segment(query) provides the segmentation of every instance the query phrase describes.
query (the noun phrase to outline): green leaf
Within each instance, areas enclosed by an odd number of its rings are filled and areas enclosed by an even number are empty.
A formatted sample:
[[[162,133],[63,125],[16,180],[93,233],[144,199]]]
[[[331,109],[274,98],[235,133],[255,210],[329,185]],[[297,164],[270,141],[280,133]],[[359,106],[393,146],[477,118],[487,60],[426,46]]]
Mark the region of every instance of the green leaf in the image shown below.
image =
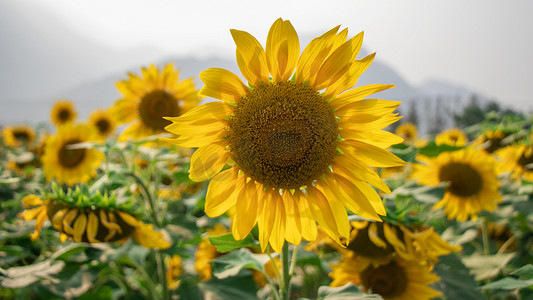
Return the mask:
[[[242,248],[249,247],[259,248],[258,244],[254,244],[251,235],[249,235],[240,241],[234,240],[232,233],[222,235],[213,237],[209,237],[209,240],[212,245],[216,246],[218,252],[228,252],[238,248]]]
[[[520,276],[518,277],[523,277],[526,279],[533,279],[533,266],[532,264],[528,264],[512,272],[511,275]]]
[[[213,262],[213,273],[217,278],[222,279],[232,276],[236,275],[243,269],[253,269],[258,270],[264,273],[264,265],[269,259],[267,255],[253,254],[249,249],[245,248],[241,248],[241,249],[231,252],[230,253],[217,258]]]
[[[475,277],[475,279],[479,281],[488,279],[496,277],[508,263],[512,258],[516,256],[516,253],[509,253],[494,255],[482,255],[477,253],[468,257],[464,257],[462,260],[467,267],[470,268]]]
[[[417,201],[422,202],[428,204],[434,204],[441,200],[443,198],[445,191],[445,189],[443,185],[441,185],[436,187],[432,186],[424,186],[416,188],[412,190],[412,195]]]
[[[511,290],[528,287],[533,286],[533,281],[532,279],[528,280],[521,280],[509,277],[505,277],[505,278],[490,283],[483,286],[481,287],[484,289],[500,289]]]
[[[335,287],[323,286],[319,287],[317,300],[380,300],[384,299],[379,295],[375,294],[366,294],[360,291],[356,286],[351,283],[348,283],[340,287]]]
[[[200,289],[214,293],[217,297],[223,300],[245,299],[248,300],[248,299],[253,300],[258,299],[257,295],[256,284],[251,275],[245,277],[239,276],[241,277],[233,277],[222,279],[213,279],[207,282],[203,282],[199,284]]]
[[[457,256],[453,254],[440,257],[440,262],[436,264],[434,268],[435,272],[440,278],[440,280],[437,285],[447,299],[459,299],[482,300],[487,298],[478,288],[478,285],[474,278],[469,273],[469,271]]]
[[[61,260],[67,262],[70,257],[84,251],[88,248],[88,245],[83,243],[76,243],[68,246],[54,253],[54,255],[50,258],[56,260]]]
[[[463,148],[465,147],[460,147],[452,146],[444,144],[440,145],[436,145],[435,142],[431,141],[425,146],[419,149],[419,154],[424,155],[430,157],[435,157],[439,155],[444,152],[455,151]]]

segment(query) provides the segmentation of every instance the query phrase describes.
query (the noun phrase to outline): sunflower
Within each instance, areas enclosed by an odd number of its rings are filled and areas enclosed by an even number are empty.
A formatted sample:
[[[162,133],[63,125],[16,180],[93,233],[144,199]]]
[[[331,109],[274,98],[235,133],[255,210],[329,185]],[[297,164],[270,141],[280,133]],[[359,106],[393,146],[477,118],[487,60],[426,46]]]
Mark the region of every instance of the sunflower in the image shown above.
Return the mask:
[[[77,117],[77,113],[74,108],[74,104],[70,101],[65,100],[61,100],[56,102],[52,108],[50,118],[51,116],[52,123],[58,127],[65,124],[73,122]]]
[[[417,156],[417,160],[428,165],[418,164],[414,164],[412,177],[417,179],[419,183],[423,185],[436,186],[443,182],[447,183],[444,196],[440,201],[435,204],[434,208],[444,207],[444,210],[449,219],[455,218],[459,221],[465,221],[469,218],[476,219],[476,214],[481,211],[492,211],[497,208],[497,203],[501,202],[501,196],[498,191],[499,184],[495,170],[495,162],[494,157],[482,150],[476,150],[471,147],[451,152],[444,152],[435,158],[431,158],[423,156]]]
[[[395,133],[403,138],[407,143],[411,143],[417,140],[418,136],[418,132],[417,127],[415,124],[408,122],[407,123],[403,123],[398,126],[395,131]]]
[[[115,131],[116,123],[109,112],[105,110],[101,109],[100,110],[96,110],[91,113],[88,123],[96,127],[99,136],[101,140],[105,140],[109,136]]]
[[[142,75],[140,76],[130,73],[128,80],[119,81],[115,84],[123,97],[115,102],[114,106],[110,108],[110,112],[119,124],[131,123],[119,136],[119,141],[124,141],[130,139],[138,139],[164,132],[164,127],[170,124],[170,121],[163,119],[164,116],[178,116],[183,114],[200,103],[192,77],[180,82],[178,80],[179,72],[174,70],[173,64],[167,64],[161,72],[153,64],[148,68],[142,68]]]
[[[210,263],[212,260],[224,254],[217,251],[216,246],[212,245],[206,236],[199,244],[197,250],[195,254],[195,268],[200,276],[200,280],[205,281],[209,281],[212,277],[212,266]],[[208,229],[207,234],[212,237],[221,235],[225,234],[230,231],[221,224],[216,224],[213,229]]]
[[[495,155],[502,160],[498,163],[498,168],[503,172],[510,172],[514,178],[519,179],[524,179],[529,181],[533,181],[533,146],[531,145],[521,144],[523,145],[513,145],[505,147],[495,151]]]
[[[481,135],[472,142],[472,145],[486,150],[487,152],[492,153],[499,149],[509,145],[505,138],[512,134],[510,132],[498,129],[494,130],[487,130]]]
[[[72,185],[76,183],[83,183],[88,181],[96,175],[96,169],[104,159],[104,154],[96,149],[90,148],[81,143],[91,142],[97,139],[96,129],[89,125],[85,124],[81,124],[73,125],[69,124],[59,128],[57,134],[49,139],[46,144],[45,152],[42,158],[44,173],[48,181],[54,178],[60,183],[64,182],[68,185]]]
[[[60,193],[56,196],[50,196],[44,201],[35,195],[26,196],[22,200],[24,207],[29,208],[18,215],[26,221],[36,220],[35,230],[31,235],[31,240],[37,239],[46,220],[50,220],[54,229],[60,232],[60,239],[64,241],[69,238],[76,242],[98,243],[105,242],[123,242],[132,236],[137,243],[148,248],[156,248],[165,249],[172,245],[163,238],[163,234],[154,230],[151,224],[145,224],[132,214],[117,207],[109,207],[109,203],[114,201],[105,197],[97,196],[87,199],[77,191],[72,194],[70,190],[66,197]],[[98,202],[106,204],[101,207]]]
[[[419,263],[416,261],[406,261],[397,256],[386,264],[377,267],[371,265],[361,271],[356,267],[357,263],[357,259],[346,257],[338,264],[332,266],[333,271],[328,275],[334,279],[330,286],[341,286],[349,282],[357,285],[362,284],[365,292],[369,292],[381,295],[386,300],[429,300],[442,294],[429,286],[431,284],[440,280],[438,276],[431,273],[430,267]]]
[[[439,145],[443,144],[460,147],[464,146],[468,142],[468,138],[466,136],[463,131],[457,128],[452,128],[454,129],[449,129],[444,131],[436,136],[435,141],[436,144]]]
[[[167,281],[167,286],[168,286],[170,290],[174,290],[178,288],[180,284],[179,276],[180,277],[182,273],[182,260],[180,256],[178,255],[173,255],[172,257],[167,260],[167,275],[166,273]]]
[[[364,98],[393,85],[367,85],[350,90],[373,60],[374,54],[356,61],[363,37],[362,33],[346,41],[347,30],[339,31],[339,25],[311,42],[300,55],[299,39],[290,22],[277,19],[269,31],[265,50],[253,36],[244,31],[230,30],[237,47],[237,63],[248,85],[244,84],[238,76],[224,69],[212,68],[202,72],[199,77],[205,84],[198,94],[222,100],[206,103],[179,117],[166,118],[173,122],[165,129],[179,136],[175,139],[161,139],[183,147],[198,148],[191,158],[190,179],[198,182],[212,178],[207,191],[205,211],[208,216],[217,217],[232,207],[236,208],[232,228],[234,239],[243,239],[257,223],[259,230],[259,237],[262,250],[269,244],[275,252],[280,252],[285,240],[296,245],[302,240],[316,240],[316,220],[334,240],[340,242],[340,237],[350,235],[346,208],[365,218],[379,220],[385,212],[381,199],[371,185],[387,193],[391,192],[371,167],[403,166],[404,162],[384,149],[403,140],[399,137],[381,129],[401,118],[394,112],[400,102]],[[222,171],[226,164],[230,165],[229,169]]]
[[[9,147],[16,148],[24,146],[29,147],[35,139],[36,135],[34,129],[26,125],[18,125],[16,126],[5,126],[3,129],[3,136],[5,145]]]

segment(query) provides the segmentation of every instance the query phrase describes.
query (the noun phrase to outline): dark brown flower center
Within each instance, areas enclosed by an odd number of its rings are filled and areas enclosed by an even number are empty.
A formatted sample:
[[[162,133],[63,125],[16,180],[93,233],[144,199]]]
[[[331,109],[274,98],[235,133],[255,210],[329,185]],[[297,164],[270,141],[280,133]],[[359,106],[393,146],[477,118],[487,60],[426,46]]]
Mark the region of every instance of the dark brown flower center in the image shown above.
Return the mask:
[[[385,298],[394,297],[401,295],[405,292],[408,283],[405,270],[395,262],[393,261],[388,264],[375,268],[371,265],[361,273],[361,279],[364,287],[372,292],[380,295]]]
[[[520,157],[517,163],[521,166],[529,170],[533,170],[533,151],[531,151],[531,146],[532,147],[531,145],[530,148],[525,150]],[[532,153],[528,156],[525,154],[529,151]]]
[[[71,119],[71,114],[70,110],[66,109],[61,109],[58,114],[58,118],[62,123],[66,122]]]
[[[19,141],[23,143],[27,142],[30,140],[30,136],[28,132],[25,130],[15,130],[13,133],[14,138]]]
[[[95,125],[99,133],[102,135],[107,135],[111,128],[111,125],[108,119],[103,118],[99,120],[95,123]]]
[[[162,117],[173,117],[178,116],[180,112],[177,99],[172,95],[162,90],[155,90],[142,97],[138,109],[140,117],[144,125],[156,131],[163,131],[165,126],[166,126],[172,123]]]
[[[391,254],[395,251],[392,245],[388,243],[385,237],[383,223],[379,222],[374,223],[369,223],[367,227],[358,230],[357,234],[353,240],[348,244],[347,248],[351,250],[358,255],[372,258],[383,257],[387,256]],[[369,237],[369,226],[375,226],[378,237],[386,243],[386,247],[384,248],[378,246],[371,241]],[[403,242],[403,232],[398,228],[394,226],[389,227],[396,232],[395,233],[399,240]]]
[[[289,82],[283,82],[275,84],[270,83],[253,90],[238,103],[236,109],[229,119],[229,126],[228,139],[233,159],[246,175],[263,184],[270,187],[288,189],[296,189],[309,184],[318,178],[327,170],[333,159],[335,153],[338,134],[338,128],[335,116],[328,104],[321,95],[308,86]]]
[[[481,191],[483,182],[482,178],[478,171],[468,164],[459,162],[452,162],[441,167],[439,171],[439,180],[442,182],[449,182],[446,190],[457,196],[468,197],[476,194]]]
[[[77,139],[73,139],[68,141],[63,144],[58,153],[58,160],[62,167],[69,168],[76,168],[79,164],[83,162],[86,154],[86,149],[82,148],[75,148],[72,146],[81,142],[81,141]]]

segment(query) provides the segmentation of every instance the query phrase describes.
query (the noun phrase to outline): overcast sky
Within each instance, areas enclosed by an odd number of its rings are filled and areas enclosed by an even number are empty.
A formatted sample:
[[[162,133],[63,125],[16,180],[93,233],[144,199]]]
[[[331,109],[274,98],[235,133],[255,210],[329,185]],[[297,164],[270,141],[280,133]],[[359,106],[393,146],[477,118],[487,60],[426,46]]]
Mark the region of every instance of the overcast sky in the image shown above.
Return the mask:
[[[377,58],[391,66],[409,82],[416,85],[428,79],[440,79],[475,90],[517,107],[531,107],[533,99],[533,1],[523,0],[502,1],[486,0],[455,0],[435,1],[425,0],[357,1],[307,0],[303,1],[283,0],[256,1],[248,0],[229,1],[217,0],[198,0],[188,1],[166,0],[96,0],[84,1],[62,0],[34,0],[44,4],[54,11],[77,31],[103,44],[119,49],[140,46],[150,46],[172,55],[192,54],[199,56],[214,55],[234,59],[234,45],[229,32],[230,28],[248,31],[264,44],[268,30],[276,18],[281,17],[290,21],[300,35],[318,35],[339,24],[349,28],[350,36],[365,30],[364,46],[371,52],[377,52]]]

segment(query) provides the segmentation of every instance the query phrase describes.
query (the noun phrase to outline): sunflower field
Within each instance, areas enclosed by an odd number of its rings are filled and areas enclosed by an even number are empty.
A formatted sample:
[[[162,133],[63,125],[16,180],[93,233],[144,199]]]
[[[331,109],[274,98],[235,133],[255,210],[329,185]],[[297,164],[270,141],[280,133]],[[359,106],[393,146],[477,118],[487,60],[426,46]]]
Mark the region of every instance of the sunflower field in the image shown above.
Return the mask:
[[[181,78],[174,65],[140,67],[140,72],[127,73],[116,85],[122,97],[110,100],[110,108],[95,110],[87,120],[79,120],[74,101],[59,99],[50,110],[50,124],[3,126],[0,142],[0,299],[273,299],[382,299],[405,300],[446,299],[533,299],[533,116],[487,114],[484,122],[427,135],[418,134],[416,125],[402,121],[398,111],[399,102],[379,99],[378,92],[394,87],[393,83],[358,86],[357,81],[374,60],[374,54],[357,60],[364,34],[348,37],[347,29],[333,28],[300,49],[299,37],[289,21],[278,18],[270,28],[265,46],[246,31],[231,30],[241,77],[225,69],[209,68],[198,75],[204,86],[198,89],[193,78]]]

